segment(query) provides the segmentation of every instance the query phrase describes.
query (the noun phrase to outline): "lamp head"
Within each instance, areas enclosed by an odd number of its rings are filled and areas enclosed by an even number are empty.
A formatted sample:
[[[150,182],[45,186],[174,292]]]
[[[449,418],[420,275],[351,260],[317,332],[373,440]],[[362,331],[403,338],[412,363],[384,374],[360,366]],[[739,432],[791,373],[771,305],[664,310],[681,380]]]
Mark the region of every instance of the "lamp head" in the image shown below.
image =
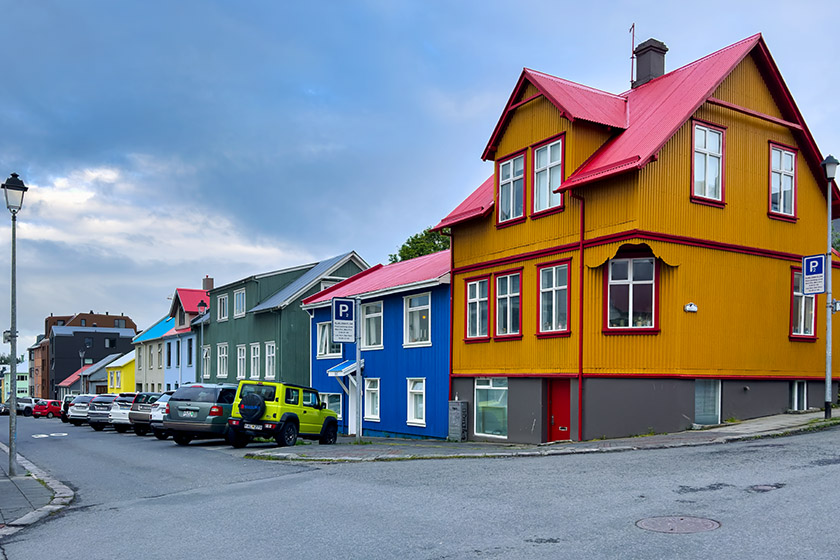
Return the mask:
[[[8,179],[1,185],[4,192],[7,207],[12,214],[16,214],[22,207],[24,195],[28,188],[16,173],[12,173]]]
[[[827,181],[832,181],[835,179],[838,166],[840,163],[833,155],[828,155],[821,163],[822,169],[823,167],[825,177]]]

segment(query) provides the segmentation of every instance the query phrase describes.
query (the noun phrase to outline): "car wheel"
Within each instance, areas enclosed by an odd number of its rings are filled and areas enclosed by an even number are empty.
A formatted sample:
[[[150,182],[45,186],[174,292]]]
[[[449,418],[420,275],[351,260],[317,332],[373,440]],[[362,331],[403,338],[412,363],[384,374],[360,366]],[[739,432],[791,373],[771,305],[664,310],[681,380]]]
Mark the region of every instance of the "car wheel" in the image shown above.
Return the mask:
[[[24,409],[24,416],[28,416],[26,417],[32,416],[33,412],[31,408],[28,408]]]
[[[143,425],[135,424],[134,427],[134,432],[136,435],[141,437],[147,435],[148,431],[148,427]]]
[[[174,434],[173,439],[177,445],[185,446],[189,444],[193,438],[191,436],[184,434]]]
[[[285,422],[280,432],[275,436],[275,440],[278,446],[294,446],[296,443],[298,434],[298,430],[295,424],[291,422]]]
[[[320,444],[335,444],[337,440],[337,424],[331,423],[325,427],[324,431],[319,441]]]
[[[47,414],[47,418],[54,418],[54,414],[52,412],[48,412]]]
[[[243,448],[247,446],[250,441],[250,437],[246,434],[230,430],[227,435],[226,438],[228,442],[232,447],[237,448]]]
[[[96,431],[100,431],[104,430],[105,426],[102,424],[99,423],[90,424],[92,425],[90,426]]]
[[[115,423],[114,428],[118,433],[124,433],[128,430],[128,426],[124,425],[116,424]]]
[[[64,423],[68,423],[69,421],[63,414],[61,417],[61,421]]]
[[[162,440],[166,440],[169,436],[169,435],[166,431],[162,430],[154,430],[154,435],[157,439]]]

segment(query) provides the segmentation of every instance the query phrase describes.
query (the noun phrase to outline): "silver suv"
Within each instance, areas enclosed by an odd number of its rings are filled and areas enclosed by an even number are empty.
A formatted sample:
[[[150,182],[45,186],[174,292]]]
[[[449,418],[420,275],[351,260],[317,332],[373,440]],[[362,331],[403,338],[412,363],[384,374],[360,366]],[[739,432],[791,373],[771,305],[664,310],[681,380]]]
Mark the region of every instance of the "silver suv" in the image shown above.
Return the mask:
[[[27,397],[19,397],[16,399],[17,403],[16,409],[18,414],[21,414],[25,416],[31,416],[33,412],[35,406],[40,399],[33,398]]]

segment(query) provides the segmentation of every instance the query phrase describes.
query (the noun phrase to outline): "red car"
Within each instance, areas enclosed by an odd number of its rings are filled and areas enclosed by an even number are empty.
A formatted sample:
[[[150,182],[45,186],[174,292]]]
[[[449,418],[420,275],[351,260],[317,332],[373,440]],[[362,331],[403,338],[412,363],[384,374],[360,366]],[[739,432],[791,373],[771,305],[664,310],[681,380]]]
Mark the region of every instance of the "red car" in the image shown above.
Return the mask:
[[[61,410],[62,402],[57,400],[45,400],[41,399],[35,406],[33,410],[33,417],[44,417],[51,418],[61,415]]]

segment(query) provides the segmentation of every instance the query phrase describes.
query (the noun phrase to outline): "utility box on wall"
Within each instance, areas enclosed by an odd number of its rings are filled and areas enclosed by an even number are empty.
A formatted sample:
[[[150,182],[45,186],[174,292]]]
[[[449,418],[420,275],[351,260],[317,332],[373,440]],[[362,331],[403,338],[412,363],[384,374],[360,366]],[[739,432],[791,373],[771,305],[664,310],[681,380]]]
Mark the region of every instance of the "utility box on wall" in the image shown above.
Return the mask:
[[[464,401],[449,401],[449,425],[448,440],[451,441],[463,442],[467,440],[468,436],[468,402]]]

